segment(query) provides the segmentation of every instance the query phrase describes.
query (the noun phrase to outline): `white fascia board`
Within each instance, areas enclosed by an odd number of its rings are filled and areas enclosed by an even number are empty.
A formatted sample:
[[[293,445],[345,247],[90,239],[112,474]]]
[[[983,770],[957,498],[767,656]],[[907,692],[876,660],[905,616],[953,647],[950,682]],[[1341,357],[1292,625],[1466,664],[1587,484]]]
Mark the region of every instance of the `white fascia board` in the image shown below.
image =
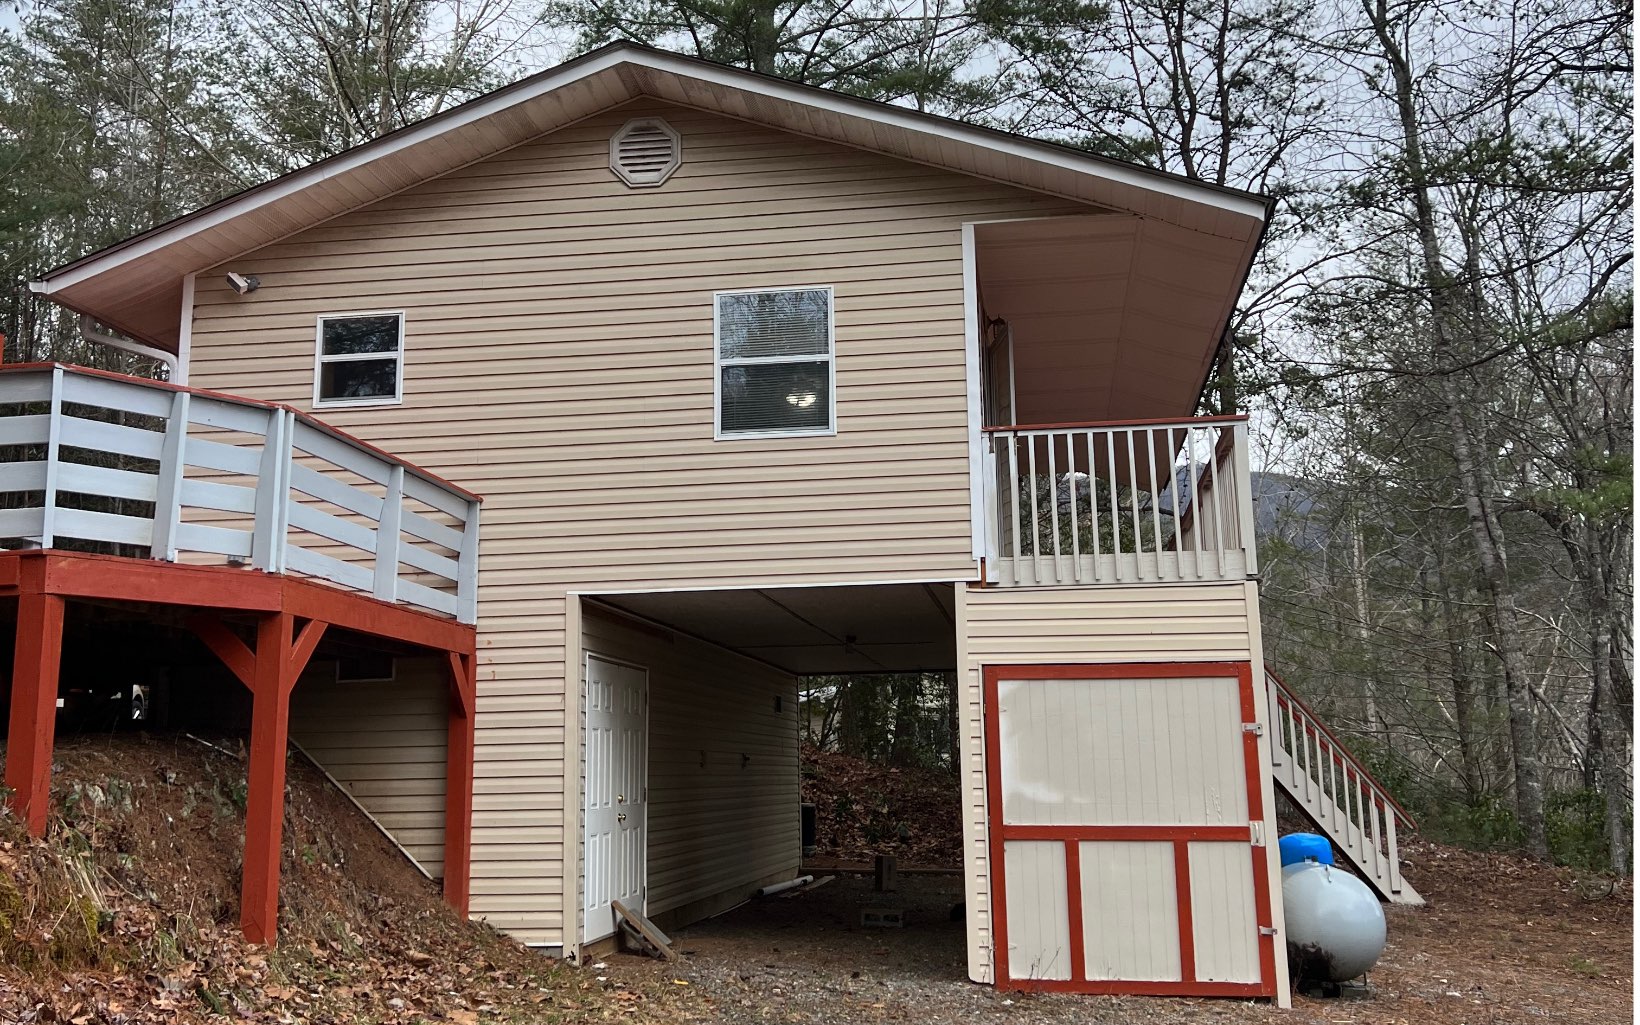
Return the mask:
[[[333,177],[341,176],[549,93],[627,63],[903,130],[932,136],[1168,196],[1263,221],[1267,210],[1262,199],[1226,192],[1115,162],[1096,159],[1001,133],[990,133],[904,109],[810,88],[667,53],[616,46],[605,53],[543,72],[536,78],[474,100],[453,116],[439,117],[329,159],[258,189],[217,209],[181,221],[149,237],[56,276],[30,283],[34,290],[48,295],[150,254],[198,233],[273,204]]]

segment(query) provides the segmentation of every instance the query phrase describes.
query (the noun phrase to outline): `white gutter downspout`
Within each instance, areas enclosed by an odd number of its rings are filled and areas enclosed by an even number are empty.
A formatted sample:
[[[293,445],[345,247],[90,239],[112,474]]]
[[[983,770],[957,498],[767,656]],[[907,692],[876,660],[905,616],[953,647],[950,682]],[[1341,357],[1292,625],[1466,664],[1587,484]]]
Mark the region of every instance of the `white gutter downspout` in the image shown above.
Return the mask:
[[[104,345],[121,351],[163,363],[167,369],[167,380],[175,382],[180,361],[176,355],[161,349],[128,339],[121,338],[95,330],[91,316],[82,314],[79,323],[81,338],[88,342]]]

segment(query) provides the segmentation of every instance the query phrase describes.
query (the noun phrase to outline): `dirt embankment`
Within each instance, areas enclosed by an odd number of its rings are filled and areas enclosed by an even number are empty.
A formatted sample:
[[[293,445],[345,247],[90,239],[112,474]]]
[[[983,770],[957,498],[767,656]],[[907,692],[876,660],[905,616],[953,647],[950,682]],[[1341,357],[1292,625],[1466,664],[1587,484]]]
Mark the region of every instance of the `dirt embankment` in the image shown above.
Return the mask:
[[[936,769],[896,768],[806,745],[802,749],[802,800],[816,805],[817,831],[816,857],[846,862],[869,862],[876,854],[895,855],[902,866],[960,868],[962,831],[959,780],[955,775]]]
[[[245,944],[238,935],[239,883],[245,789],[243,761],[185,738],[99,738],[59,743],[52,824],[46,842],[29,841],[13,816],[0,815],[0,1022],[142,1023],[249,1022],[572,1022],[607,1019],[669,1021],[677,1017],[670,1004],[686,994],[641,995],[519,945],[481,924],[459,921],[446,907],[435,884],[419,873],[350,802],[297,755],[290,764],[282,873],[281,937],[275,950]]]

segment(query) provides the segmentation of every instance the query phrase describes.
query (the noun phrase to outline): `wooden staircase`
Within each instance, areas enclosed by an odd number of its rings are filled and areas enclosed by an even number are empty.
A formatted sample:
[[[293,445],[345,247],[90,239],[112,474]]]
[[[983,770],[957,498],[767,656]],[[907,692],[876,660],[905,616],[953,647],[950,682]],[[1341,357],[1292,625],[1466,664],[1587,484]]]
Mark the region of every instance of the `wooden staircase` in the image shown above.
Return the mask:
[[[1401,874],[1398,853],[1398,828],[1416,828],[1412,819],[1294,692],[1267,666],[1266,671],[1272,720],[1272,748],[1274,777],[1279,788],[1305,813],[1384,901],[1419,906],[1425,901]]]

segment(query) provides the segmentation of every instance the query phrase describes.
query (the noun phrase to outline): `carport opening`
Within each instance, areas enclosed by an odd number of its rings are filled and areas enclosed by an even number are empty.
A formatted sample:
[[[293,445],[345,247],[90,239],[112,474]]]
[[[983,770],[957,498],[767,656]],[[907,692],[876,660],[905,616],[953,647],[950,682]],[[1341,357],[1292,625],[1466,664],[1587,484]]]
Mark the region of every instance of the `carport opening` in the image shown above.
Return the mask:
[[[583,601],[585,809],[582,885],[586,951],[606,957],[619,942],[604,900],[637,901],[687,957],[760,971],[821,971],[849,978],[890,975],[958,980],[967,976],[958,737],[958,683],[952,585],[891,585],[608,596]],[[644,707],[647,748],[638,758],[621,748],[636,728],[618,710]],[[630,825],[643,823],[641,873],[627,875]],[[760,888],[813,876],[810,884],[760,897]],[[645,799],[640,819],[630,805],[632,792]],[[641,762],[644,783],[625,773]]]

